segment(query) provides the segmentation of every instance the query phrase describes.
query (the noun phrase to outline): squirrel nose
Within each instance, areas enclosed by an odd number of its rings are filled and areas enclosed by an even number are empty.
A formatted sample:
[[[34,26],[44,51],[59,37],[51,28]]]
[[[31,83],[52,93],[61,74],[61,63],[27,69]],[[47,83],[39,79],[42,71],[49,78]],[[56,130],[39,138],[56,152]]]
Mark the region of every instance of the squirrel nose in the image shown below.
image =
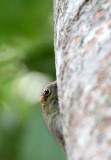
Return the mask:
[[[39,103],[44,105],[46,103],[44,97],[45,96],[41,96],[39,99]]]

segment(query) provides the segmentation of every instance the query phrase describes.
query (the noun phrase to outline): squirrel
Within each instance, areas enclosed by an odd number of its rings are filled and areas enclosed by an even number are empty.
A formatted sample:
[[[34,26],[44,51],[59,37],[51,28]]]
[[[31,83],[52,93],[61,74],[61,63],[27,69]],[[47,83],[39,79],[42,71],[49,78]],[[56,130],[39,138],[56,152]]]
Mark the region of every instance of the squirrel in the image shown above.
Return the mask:
[[[45,86],[40,97],[39,101],[42,105],[42,111],[45,122],[48,129],[58,142],[59,142],[65,152],[65,145],[63,136],[62,125],[62,118],[60,112],[58,100],[57,86],[57,82],[55,81],[53,82],[52,82]]]

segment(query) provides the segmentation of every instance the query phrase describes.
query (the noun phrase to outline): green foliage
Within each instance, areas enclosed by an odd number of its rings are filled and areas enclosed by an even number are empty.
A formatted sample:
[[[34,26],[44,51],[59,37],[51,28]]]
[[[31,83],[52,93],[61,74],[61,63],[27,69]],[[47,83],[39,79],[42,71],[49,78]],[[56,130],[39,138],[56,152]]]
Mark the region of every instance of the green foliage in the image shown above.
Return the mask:
[[[53,43],[53,4],[52,0],[47,0],[43,1],[37,0],[0,0],[0,160],[52,160],[65,159],[64,153],[60,147],[55,141],[46,128],[42,115],[41,111],[41,107],[38,102],[40,92],[45,84],[50,81],[55,80],[55,65]]]

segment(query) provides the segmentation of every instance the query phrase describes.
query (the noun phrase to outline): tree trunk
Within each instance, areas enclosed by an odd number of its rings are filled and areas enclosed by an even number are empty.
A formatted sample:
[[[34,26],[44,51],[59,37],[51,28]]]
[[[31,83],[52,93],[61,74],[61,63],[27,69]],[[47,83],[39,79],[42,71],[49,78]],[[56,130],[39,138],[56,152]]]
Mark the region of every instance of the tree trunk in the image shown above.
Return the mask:
[[[57,76],[58,92],[59,101],[61,114],[63,115],[63,130],[66,146],[67,160],[111,160],[111,0],[55,0],[54,8],[55,12],[54,14],[55,24],[55,43],[56,65]]]

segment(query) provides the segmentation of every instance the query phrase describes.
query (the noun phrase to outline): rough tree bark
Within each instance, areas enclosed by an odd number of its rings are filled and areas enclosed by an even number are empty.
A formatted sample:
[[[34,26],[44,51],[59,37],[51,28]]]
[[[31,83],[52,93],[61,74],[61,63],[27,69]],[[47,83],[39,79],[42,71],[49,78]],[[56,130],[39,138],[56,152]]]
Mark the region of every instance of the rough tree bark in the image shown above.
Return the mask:
[[[61,113],[63,116],[63,128],[66,145],[67,156],[68,160],[111,160],[111,0],[55,0],[54,4],[55,34],[55,44],[56,66],[57,75],[58,93]]]

